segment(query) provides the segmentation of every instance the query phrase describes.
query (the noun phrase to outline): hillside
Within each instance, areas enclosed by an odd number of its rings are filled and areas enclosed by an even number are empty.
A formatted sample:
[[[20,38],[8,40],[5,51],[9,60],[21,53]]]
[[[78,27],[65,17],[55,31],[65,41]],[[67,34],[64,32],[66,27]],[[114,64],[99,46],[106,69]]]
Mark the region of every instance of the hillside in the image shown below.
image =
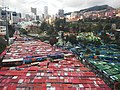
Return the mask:
[[[86,12],[90,11],[94,11],[107,10],[113,10],[114,8],[108,5],[102,5],[100,6],[96,6],[85,9],[80,10],[80,13],[82,11]]]
[[[100,6],[95,6],[85,9],[83,9],[79,11],[73,11],[75,12],[79,12],[77,13],[83,12],[96,11],[107,10],[105,11],[111,10],[115,9],[114,8],[108,5],[102,5]],[[64,15],[69,15],[73,12],[67,12],[69,13],[65,13]]]

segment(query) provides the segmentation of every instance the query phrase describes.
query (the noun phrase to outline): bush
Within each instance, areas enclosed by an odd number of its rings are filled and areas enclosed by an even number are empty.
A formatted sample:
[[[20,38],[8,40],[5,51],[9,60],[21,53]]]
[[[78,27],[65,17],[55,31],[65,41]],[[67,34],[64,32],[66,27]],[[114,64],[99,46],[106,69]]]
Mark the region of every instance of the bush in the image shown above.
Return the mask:
[[[13,35],[15,31],[15,27],[11,25],[8,25],[9,35],[9,37],[13,37]]]
[[[41,37],[36,38],[39,39],[42,41],[49,40],[49,37],[47,36],[43,36]]]
[[[72,34],[70,35],[66,38],[66,41],[68,41],[73,44],[77,44],[76,36]]]
[[[0,53],[2,53],[5,49],[7,45],[6,41],[2,38],[0,38]]]
[[[58,42],[59,41],[55,38],[57,37],[50,37],[49,41],[52,46]]]
[[[100,45],[101,44],[101,40],[100,37],[94,36],[94,34],[89,32],[90,33],[80,33],[77,37],[78,41],[85,43],[83,44],[91,43],[96,45]]]
[[[21,28],[20,31],[21,33],[27,35],[27,31],[26,30]]]

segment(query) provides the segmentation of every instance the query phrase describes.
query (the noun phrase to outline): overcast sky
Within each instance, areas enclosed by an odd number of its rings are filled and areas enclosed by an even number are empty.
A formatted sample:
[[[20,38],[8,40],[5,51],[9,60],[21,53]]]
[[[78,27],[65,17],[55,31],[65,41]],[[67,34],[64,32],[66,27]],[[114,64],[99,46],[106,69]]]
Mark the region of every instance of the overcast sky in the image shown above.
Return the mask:
[[[115,8],[120,7],[120,0],[0,0],[0,5],[2,5],[4,3],[5,6],[9,7],[10,10],[13,10],[19,12],[26,13],[30,13],[30,7],[32,7],[37,8],[37,12],[38,14],[42,14],[44,10],[44,6],[48,6],[48,13],[51,14],[56,14],[58,11],[58,9],[64,9],[65,11],[66,12],[75,11],[86,8],[97,5],[100,5],[107,4]]]

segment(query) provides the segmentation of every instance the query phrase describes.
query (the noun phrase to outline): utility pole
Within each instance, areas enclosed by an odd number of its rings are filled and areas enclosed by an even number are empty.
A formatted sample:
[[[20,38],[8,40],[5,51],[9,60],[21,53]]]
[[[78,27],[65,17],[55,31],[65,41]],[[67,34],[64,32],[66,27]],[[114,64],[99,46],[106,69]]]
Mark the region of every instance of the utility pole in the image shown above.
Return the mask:
[[[6,27],[6,33],[7,43],[9,46],[9,33],[8,26],[7,13],[7,9],[6,11],[7,7],[3,7],[5,8],[5,13],[6,13],[5,17]]]
[[[3,14],[4,18],[3,18],[5,22],[6,30],[6,35],[7,43],[9,46],[9,33],[8,26],[7,13],[7,9],[10,9],[6,7],[3,7],[4,13]]]
[[[2,0],[2,5],[3,9],[5,12],[4,19],[6,27],[6,33],[7,45],[9,45],[9,33],[8,26],[7,13],[7,9],[10,9],[7,7],[3,5],[5,4],[4,0]]]

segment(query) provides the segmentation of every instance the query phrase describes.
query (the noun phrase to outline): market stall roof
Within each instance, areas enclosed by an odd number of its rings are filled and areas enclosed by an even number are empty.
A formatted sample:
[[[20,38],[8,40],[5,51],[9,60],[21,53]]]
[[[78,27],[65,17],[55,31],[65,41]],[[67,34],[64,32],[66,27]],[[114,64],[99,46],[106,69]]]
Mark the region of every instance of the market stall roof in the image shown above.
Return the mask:
[[[116,29],[117,32],[120,32],[120,29]]]
[[[2,67],[0,70],[0,90],[4,90],[5,89],[9,90],[24,89],[39,90],[73,90],[82,89],[86,90],[89,89],[94,90],[92,89],[98,90],[99,87],[99,90],[103,89],[110,90],[111,90],[107,84],[101,79],[96,76],[92,71],[85,66],[70,52],[59,48],[53,47],[51,45],[38,41],[31,41],[31,44],[30,42],[29,46],[24,45],[25,43],[29,41],[17,41],[13,44],[12,44],[10,49],[8,51],[12,53],[7,53],[6,59],[3,60],[3,62],[9,62],[22,61],[26,62],[21,65],[14,66],[10,67],[9,66],[5,67]],[[26,55],[25,57],[21,58],[19,58],[20,55]],[[45,59],[42,57],[46,56],[50,57]],[[39,57],[34,56],[36,53]],[[8,59],[12,57],[15,59]],[[16,44],[15,45],[16,42],[20,42]],[[55,89],[50,89],[50,88],[54,88]],[[63,54],[64,52],[64,56],[63,58]],[[14,58],[16,58],[17,56],[17,59]],[[21,47],[22,45],[22,49]]]
[[[23,58],[19,58],[17,59],[3,59],[2,63],[3,61],[3,63],[8,62],[18,62],[23,61]]]

